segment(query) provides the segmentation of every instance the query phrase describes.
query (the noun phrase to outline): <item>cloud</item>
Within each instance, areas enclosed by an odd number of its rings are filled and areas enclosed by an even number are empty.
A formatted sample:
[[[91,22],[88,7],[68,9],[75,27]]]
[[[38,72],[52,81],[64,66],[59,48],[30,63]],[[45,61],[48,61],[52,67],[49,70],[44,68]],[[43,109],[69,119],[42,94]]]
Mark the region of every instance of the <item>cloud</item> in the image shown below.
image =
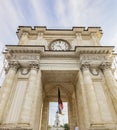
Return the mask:
[[[89,0],[61,0],[57,1],[56,0],[54,10],[56,13],[58,19],[58,23],[62,26],[72,26],[70,27],[75,26],[91,26],[102,25],[100,24],[102,20],[100,19],[103,17],[100,17],[102,13],[102,10],[104,6],[102,4],[102,0],[97,1],[99,2],[94,2]]]
[[[47,11],[47,6],[46,8],[47,5],[43,2],[45,1],[37,0],[29,0],[31,10],[33,10],[31,12],[33,16],[34,20],[33,22],[34,26],[38,25],[39,26],[43,26],[41,25],[45,26],[49,25],[49,23],[50,19]]]
[[[4,59],[4,55],[1,53],[3,52],[5,47],[4,44],[5,43],[0,42],[0,88],[3,81],[5,73],[4,68],[3,70],[4,63],[3,65]]]
[[[24,20],[23,16],[18,8],[16,8],[14,4],[10,1],[12,0],[8,0],[4,1],[1,1],[0,8],[0,15],[1,19],[0,20],[1,26],[3,31],[0,32],[0,41],[1,39],[3,43],[4,42],[7,44],[16,44],[16,40],[17,42],[15,35],[14,35],[16,31],[17,26],[22,22],[23,23],[25,23],[25,18]],[[4,40],[5,38],[6,40],[6,41]]]
[[[114,21],[117,21],[116,14],[117,10],[116,5],[115,7],[116,3],[117,2],[108,0],[105,2],[102,0],[95,1],[89,0],[50,0],[49,2],[46,0],[30,0],[26,1],[22,0],[3,0],[5,1],[1,1],[0,8],[0,20],[1,26],[0,37],[0,41],[1,41],[6,44],[17,44],[18,42],[17,36],[15,34],[16,30],[19,25],[27,25],[25,26],[32,25],[30,26],[44,25],[48,27],[70,28],[73,26],[101,26],[104,31],[104,38],[102,38],[102,43],[105,45],[111,45],[111,41],[116,41],[116,36],[112,36],[116,34],[116,30],[115,29],[113,29],[117,27],[117,23]],[[108,39],[108,44],[107,42]]]

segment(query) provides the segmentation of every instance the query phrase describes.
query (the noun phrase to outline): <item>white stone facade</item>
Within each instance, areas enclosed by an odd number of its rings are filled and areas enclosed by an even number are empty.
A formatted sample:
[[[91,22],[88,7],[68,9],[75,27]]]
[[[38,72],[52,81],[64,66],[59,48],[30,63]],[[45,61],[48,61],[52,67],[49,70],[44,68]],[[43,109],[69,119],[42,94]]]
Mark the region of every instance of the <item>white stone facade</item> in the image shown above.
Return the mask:
[[[3,83],[2,88],[0,88],[0,130],[47,130],[48,122],[48,114],[49,102],[57,101],[57,89],[59,85],[61,92],[61,96],[64,101],[68,102],[68,109],[70,130],[74,130],[77,125],[80,130],[117,130],[117,84],[115,80],[112,72],[111,65],[113,60],[113,56],[112,52],[113,48],[112,46],[100,46],[100,39],[102,35],[102,30],[98,27],[90,27],[86,29],[83,27],[75,27],[72,29],[48,29],[45,27],[35,27],[33,28],[25,26],[26,27],[20,26],[17,33],[19,40],[18,45],[7,45],[4,54],[8,62],[8,66],[5,79]],[[53,42],[55,42],[53,50],[52,48]]]

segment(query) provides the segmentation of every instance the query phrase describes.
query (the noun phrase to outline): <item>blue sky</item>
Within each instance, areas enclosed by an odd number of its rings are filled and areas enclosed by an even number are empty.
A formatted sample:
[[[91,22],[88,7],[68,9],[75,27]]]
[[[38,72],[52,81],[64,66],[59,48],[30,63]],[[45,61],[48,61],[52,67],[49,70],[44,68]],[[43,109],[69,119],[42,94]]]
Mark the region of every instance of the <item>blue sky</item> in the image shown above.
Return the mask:
[[[1,45],[4,44],[16,44],[18,43],[18,39],[15,33],[19,25],[28,26],[39,26],[43,25],[48,27],[46,28],[71,28],[74,26],[101,26],[104,34],[102,39],[101,42],[103,45],[117,45],[117,0],[105,0],[107,1],[101,0],[0,0],[0,41]]]

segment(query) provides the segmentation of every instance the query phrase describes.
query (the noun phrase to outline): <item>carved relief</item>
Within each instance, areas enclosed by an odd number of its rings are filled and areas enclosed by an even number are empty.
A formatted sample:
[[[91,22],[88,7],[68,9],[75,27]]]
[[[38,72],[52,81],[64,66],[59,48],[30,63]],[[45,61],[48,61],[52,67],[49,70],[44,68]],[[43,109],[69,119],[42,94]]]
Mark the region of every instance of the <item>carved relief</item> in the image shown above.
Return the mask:
[[[12,62],[9,62],[8,64],[9,68],[18,69],[20,66],[19,62],[14,62],[16,61]]]
[[[103,62],[100,66],[100,67],[103,71],[111,68],[111,63],[109,62]]]
[[[20,62],[11,61],[13,62],[9,62],[7,66],[6,68],[5,66],[5,73],[9,73],[8,72],[10,68],[13,69],[17,70],[18,69],[21,67],[19,63]]]
[[[85,70],[89,69],[90,65],[88,62],[84,62],[86,63],[81,64],[81,70]]]
[[[80,60],[81,64],[87,63],[86,62],[90,64],[91,68],[99,68],[100,66],[100,64],[101,66],[103,62],[108,62],[110,65],[112,62],[112,57],[107,56],[109,55],[105,55],[101,54],[103,55],[99,54],[100,55],[96,54],[92,55],[94,54],[83,54],[81,55],[80,56]],[[91,71],[91,74],[92,72],[95,76],[96,72],[97,71],[99,70],[97,69],[96,69],[95,73],[93,69],[89,71]],[[98,72],[97,73],[98,75]]]
[[[12,58],[12,54],[8,51],[7,54],[5,54],[6,61],[8,59],[10,59]]]
[[[91,66],[89,69],[91,74],[94,76],[98,76],[100,71],[101,70],[97,67],[95,68],[91,68]]]
[[[30,69],[31,68],[21,68],[20,71],[21,75],[27,75],[29,73]]]
[[[30,62],[29,66],[30,66],[31,69],[37,69],[38,71],[39,67],[39,64],[35,62]]]

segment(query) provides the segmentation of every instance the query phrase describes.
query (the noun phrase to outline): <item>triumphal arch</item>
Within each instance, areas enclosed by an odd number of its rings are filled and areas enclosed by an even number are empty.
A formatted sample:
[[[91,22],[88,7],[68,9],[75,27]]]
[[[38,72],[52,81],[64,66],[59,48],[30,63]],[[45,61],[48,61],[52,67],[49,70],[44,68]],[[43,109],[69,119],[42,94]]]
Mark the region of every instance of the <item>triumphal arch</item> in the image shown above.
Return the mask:
[[[0,130],[47,130],[48,120],[48,104],[53,101],[57,102],[57,90],[59,86],[61,93],[61,97],[63,101],[68,102],[68,114],[69,120],[70,130],[74,130],[75,126],[79,126],[79,130],[117,130],[117,83],[113,75],[113,72],[111,68],[113,57],[112,50],[113,52],[113,46],[101,46],[100,41],[102,34],[102,30],[98,27],[90,27],[86,28],[82,27],[74,27],[71,29],[48,29],[45,27],[36,26],[32,28],[28,26],[20,26],[18,29],[17,34],[19,41],[18,45],[6,45],[5,51],[3,52],[8,63],[8,67],[6,69],[6,75],[2,86],[0,90]]]

